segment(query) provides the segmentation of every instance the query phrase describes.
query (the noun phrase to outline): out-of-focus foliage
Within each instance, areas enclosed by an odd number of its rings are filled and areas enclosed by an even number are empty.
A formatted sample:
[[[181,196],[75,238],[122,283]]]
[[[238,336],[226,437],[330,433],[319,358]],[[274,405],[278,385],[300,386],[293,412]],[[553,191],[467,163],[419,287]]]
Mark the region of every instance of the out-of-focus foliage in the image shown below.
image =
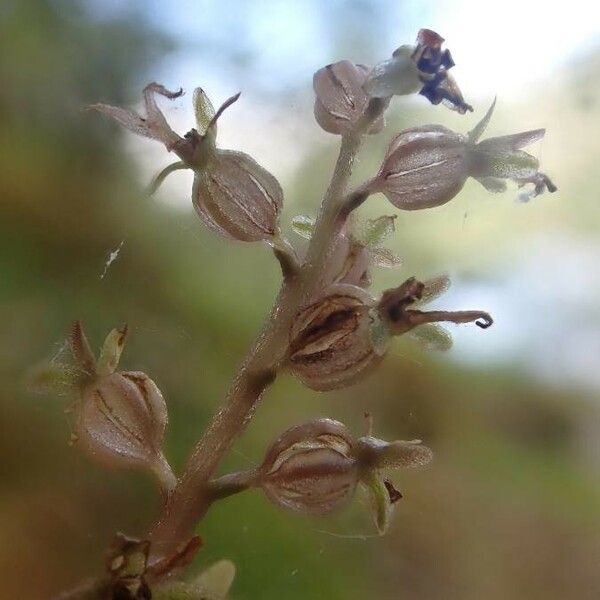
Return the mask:
[[[151,480],[142,474],[100,471],[69,448],[69,398],[33,394],[25,389],[26,369],[45,358],[66,358],[64,344],[72,319],[84,319],[93,344],[98,346],[105,331],[127,320],[131,337],[121,361],[123,368],[148,372],[163,391],[170,413],[166,451],[178,471],[220,398],[276,293],[279,269],[265,248],[228,243],[204,230],[192,210],[177,212],[143,195],[130,154],[123,150],[124,135],[104,119],[79,111],[83,104],[99,101],[126,106],[137,100],[141,87],[153,78],[172,44],[149,26],[141,13],[101,20],[74,0],[5,0],[0,8],[0,308],[4,317],[0,332],[0,597],[44,599],[97,571],[116,529],[142,536],[160,503]],[[199,531],[205,542],[195,564],[195,572],[223,557],[235,561],[234,599],[345,599],[548,600],[595,599],[600,588],[600,486],[592,448],[598,439],[598,405],[574,386],[552,387],[532,378],[525,366],[501,367],[492,362],[468,368],[422,352],[402,340],[377,374],[357,387],[326,395],[306,391],[288,375],[278,380],[226,466],[240,468],[260,461],[268,444],[291,424],[322,415],[342,420],[362,435],[365,409],[375,416],[378,434],[389,439],[420,438],[436,452],[433,464],[425,470],[400,474],[394,481],[403,494],[387,537],[378,538],[360,501],[339,520],[313,520],[277,511],[260,493],[248,492],[215,506]],[[554,166],[566,165],[555,183],[568,188],[573,201],[543,198],[536,206],[516,207],[506,195],[483,202],[473,186],[452,209],[396,219],[396,247],[406,261],[404,275],[425,276],[452,268],[480,276],[493,261],[477,250],[482,248],[495,257],[509,255],[528,233],[561,226],[571,235],[597,235],[599,225],[591,141],[584,139],[584,156],[548,149],[543,158]],[[575,129],[597,131],[597,62],[587,61],[563,87],[555,81],[546,125],[568,148]],[[286,195],[287,212],[313,214],[333,158],[331,146],[321,146],[307,158]],[[428,107],[392,114],[392,128],[441,120],[441,114]],[[370,141],[359,167],[363,176],[374,174],[390,136]],[[352,13],[347,29],[341,24],[337,35],[345,43],[357,26]],[[118,256],[102,277],[109,253],[123,242]],[[452,120],[452,128],[466,132],[473,122]],[[376,281],[397,284],[398,274],[389,273]],[[573,210],[588,198],[587,218]],[[368,210],[376,214],[384,198],[374,198]],[[486,333],[478,332],[484,349]]]

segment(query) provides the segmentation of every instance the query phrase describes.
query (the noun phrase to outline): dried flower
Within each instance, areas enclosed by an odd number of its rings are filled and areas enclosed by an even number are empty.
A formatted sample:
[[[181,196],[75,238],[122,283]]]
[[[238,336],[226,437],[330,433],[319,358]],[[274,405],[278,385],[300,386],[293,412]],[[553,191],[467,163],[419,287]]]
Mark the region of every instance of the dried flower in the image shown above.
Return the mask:
[[[449,284],[448,278],[444,276],[422,283],[412,276],[396,288],[385,291],[382,295],[377,306],[377,310],[380,318],[392,335],[401,335],[420,327],[440,322],[465,323],[475,322],[476,325],[483,329],[490,327],[493,323],[492,317],[486,311],[422,311],[414,308],[415,303],[429,301],[446,290]]]
[[[342,135],[352,131],[367,108],[369,96],[363,89],[363,85],[366,81],[369,68],[363,65],[357,65],[349,61],[345,60],[337,63],[328,65],[315,73],[313,79],[313,86],[316,96],[314,108],[314,115],[319,125],[327,132]],[[384,119],[381,115],[369,128],[369,133],[378,133],[384,127]]]
[[[152,192],[156,190],[168,175],[177,170],[192,169],[195,173],[192,195],[193,204],[202,221],[210,228],[225,237],[241,241],[266,241],[270,243],[278,236],[278,220],[283,202],[283,193],[276,179],[248,155],[241,152],[222,150],[216,147],[217,121],[226,108],[238,100],[240,94],[231,97],[215,112],[211,102],[200,87],[194,91],[194,104],[198,129],[192,129],[182,138],[171,130],[164,116],[156,104],[154,94],[158,93],[169,98],[179,97],[183,92],[170,92],[161,85],[154,83],[145,88],[144,95],[147,117],[143,118],[135,112],[102,104],[96,104],[89,107],[113,118],[130,131],[163,142],[169,151],[174,151],[182,160],[167,166],[156,178],[151,188]]]
[[[380,532],[384,533],[388,524],[392,505],[402,496],[384,476],[385,470],[426,465],[432,458],[431,449],[421,445],[420,440],[387,442],[370,435],[356,439],[343,423],[328,419],[316,419],[285,431],[270,448],[260,469],[255,484],[263,488],[269,498],[278,506],[308,515],[324,515],[340,510],[352,500],[358,483],[364,484],[375,499],[375,520]],[[386,493],[380,498],[382,488]]]
[[[490,191],[497,192],[505,189],[504,179],[511,179],[521,187],[527,184],[534,184],[533,195],[538,195],[547,190],[553,193],[557,189],[547,176],[538,170],[539,166],[538,160],[520,149],[542,138],[546,130],[541,129],[512,135],[492,138],[477,143],[491,117],[495,105],[495,101],[484,117],[468,135],[457,134],[442,126],[433,125],[407,129],[392,140],[380,171],[369,187],[371,192],[382,192],[398,208],[406,210],[417,210],[445,204],[458,194],[469,176],[473,177]]]
[[[380,360],[385,350],[374,345],[371,335],[377,316],[372,310],[375,301],[363,290],[353,285],[339,284],[330,287],[324,295],[298,313],[291,328],[289,365],[293,373],[306,385],[312,389],[322,391],[348,386],[374,367]]]
[[[167,408],[163,397],[157,386],[144,372],[115,372],[124,345],[127,329],[116,329],[110,332],[105,341],[100,358],[96,361],[80,323],[76,321],[71,336],[71,344],[74,357],[80,369],[80,381],[81,399],[77,407],[77,418],[75,426],[75,438],[78,445],[94,460],[108,467],[141,467],[151,470],[158,478],[164,491],[168,492],[175,485],[175,478],[162,452],[162,448],[167,420]]]
[[[473,109],[466,103],[458,86],[449,71],[455,64],[448,49],[441,50],[444,39],[435,32],[428,29],[421,29],[418,34],[416,46],[404,45],[394,51],[392,58],[376,65],[370,73],[364,85],[365,91],[372,97],[385,98],[394,95],[404,95],[417,92],[424,96],[434,105],[442,102],[452,109],[462,114]]]

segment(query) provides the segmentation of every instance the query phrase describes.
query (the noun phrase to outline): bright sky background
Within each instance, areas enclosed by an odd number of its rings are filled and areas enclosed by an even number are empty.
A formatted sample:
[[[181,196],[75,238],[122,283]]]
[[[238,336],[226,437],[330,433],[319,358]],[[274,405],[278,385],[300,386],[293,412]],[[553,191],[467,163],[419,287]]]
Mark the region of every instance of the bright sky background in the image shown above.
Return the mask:
[[[219,126],[219,145],[244,150],[269,167],[284,183],[320,132],[315,124],[303,117],[312,111],[311,81],[313,72],[325,64],[344,58],[371,63],[386,59],[399,44],[412,43],[419,27],[429,27],[443,34],[457,64],[453,72],[468,99],[479,109],[496,94],[506,105],[550,84],[556,73],[564,72],[567,64],[600,46],[600,9],[589,0],[554,2],[538,0],[504,0],[496,2],[459,0],[428,1],[366,0],[351,3],[341,0],[252,0],[242,1],[88,0],[100,19],[137,7],[157,27],[179,40],[179,50],[169,56],[154,77],[174,89],[182,86],[189,94],[170,105],[167,114],[175,129],[184,132],[194,123],[190,103],[191,89],[202,84],[216,104],[241,89],[243,100],[229,110]],[[481,362],[522,357],[533,371],[546,378],[558,377],[563,385],[569,380],[600,388],[600,324],[583,323],[577,330],[556,318],[552,306],[586,312],[600,302],[600,281],[588,281],[600,261],[600,245],[585,243],[577,247],[571,239],[562,240],[540,231],[539,239],[528,240],[517,268],[481,285],[459,281],[445,299],[449,309],[483,305],[495,315],[498,325],[487,332],[484,345],[478,328],[457,329],[452,359]],[[169,161],[160,147],[130,135],[127,142],[131,152],[138,155],[144,182]],[[188,208],[192,174],[178,174],[165,185],[161,196],[171,204]],[[583,298],[580,289],[595,289],[595,296]],[[580,290],[572,297],[560,296],[567,289]],[[273,148],[295,148],[298,152],[273,152]],[[538,310],[548,305],[548,312]]]

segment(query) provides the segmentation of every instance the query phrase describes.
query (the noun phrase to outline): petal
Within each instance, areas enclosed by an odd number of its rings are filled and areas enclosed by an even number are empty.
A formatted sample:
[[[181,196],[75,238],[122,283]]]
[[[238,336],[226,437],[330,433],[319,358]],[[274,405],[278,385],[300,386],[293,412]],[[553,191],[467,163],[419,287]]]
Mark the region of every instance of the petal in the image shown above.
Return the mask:
[[[370,249],[370,253],[373,264],[383,268],[396,269],[401,267],[403,263],[402,258],[386,248],[377,248],[373,249]]]
[[[446,292],[449,288],[451,284],[451,280],[447,274],[443,274],[422,282],[424,286],[419,300],[416,304],[424,304],[434,300]]]
[[[496,103],[496,99],[495,97],[490,107],[484,116],[479,122],[467,135],[469,142],[473,143],[477,143],[482,134],[484,133],[490,121],[494,111]]]
[[[448,351],[453,346],[453,340],[451,334],[443,327],[437,324],[432,323],[421,325],[406,333],[406,335],[418,341],[423,348],[427,350],[438,351]]]
[[[501,193],[507,190],[506,182],[502,179],[494,177],[482,177],[480,178],[475,178],[486,190],[492,193]]]
[[[518,150],[526,147],[543,138],[545,134],[546,129],[537,129],[530,131],[498,137],[489,138],[479,143],[477,147],[483,150],[488,151],[509,152]]]
[[[202,134],[206,133],[207,127],[215,115],[215,110],[210,100],[202,88],[196,88],[194,91],[193,100],[195,115],[199,133]]]
[[[371,248],[375,248],[380,246],[395,232],[395,226],[394,222],[398,215],[384,215],[377,218],[367,220],[364,226],[360,236],[361,241],[367,246]]]

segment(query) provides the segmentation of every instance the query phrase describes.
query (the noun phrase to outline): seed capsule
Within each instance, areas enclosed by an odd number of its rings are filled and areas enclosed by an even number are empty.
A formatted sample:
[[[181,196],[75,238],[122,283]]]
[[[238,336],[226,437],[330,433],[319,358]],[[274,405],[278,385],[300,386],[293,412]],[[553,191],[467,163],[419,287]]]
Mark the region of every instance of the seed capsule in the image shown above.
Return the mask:
[[[445,204],[460,192],[468,177],[475,177],[488,191],[497,192],[505,190],[504,179],[512,179],[521,187],[528,184],[534,184],[533,197],[547,190],[553,193],[557,189],[546,175],[538,171],[539,162],[533,157],[520,149],[543,137],[545,130],[536,130],[513,135],[491,138],[477,143],[492,115],[495,102],[480,123],[467,135],[457,134],[437,124],[409,129],[400,133],[391,143],[381,168],[369,190],[382,192],[398,208],[405,210],[417,210]]]
[[[259,484],[272,502],[284,508],[309,515],[321,515],[330,513],[343,507],[352,499],[358,480],[358,466],[353,456],[353,439],[351,434],[343,424],[329,419],[318,419],[290,429],[283,433],[270,448],[260,469]]]
[[[372,313],[373,299],[362,289],[352,285],[333,285],[325,295],[300,311],[294,321],[291,332],[289,364],[293,372],[306,385],[312,389],[322,391],[343,387],[351,384],[364,375],[379,362],[384,351],[376,348],[371,337],[371,332],[377,317]]]
[[[96,361],[92,354],[80,324],[76,322],[72,335],[73,352],[80,365],[85,369],[80,380],[81,400],[78,406],[75,433],[77,444],[94,460],[105,466],[121,468],[141,467],[151,470],[158,478],[165,492],[171,489],[175,482],[174,476],[162,452],[162,447],[168,418],[166,404],[158,386],[143,372],[115,372],[125,340],[126,329],[112,331],[107,337],[100,360]]]
[[[195,173],[192,195],[193,205],[203,222],[211,229],[222,236],[240,241],[272,241],[278,234],[278,221],[283,202],[283,193],[277,179],[247,155],[241,152],[222,150],[216,147],[217,122],[225,109],[238,100],[240,94],[231,97],[215,112],[210,100],[201,88],[195,89],[194,104],[198,129],[192,129],[182,138],[171,130],[164,116],[157,106],[154,95],[158,93],[169,98],[179,97],[183,92],[170,92],[158,84],[151,84],[143,90],[147,116],[143,118],[135,112],[102,104],[97,104],[89,107],[111,117],[132,132],[163,142],[169,151],[175,152],[182,160],[167,166],[155,179],[151,187],[151,192],[155,191],[169,174],[181,169],[192,169]]]
[[[362,89],[370,69],[363,65],[358,65],[346,60],[337,63],[328,65],[315,73],[313,79],[313,87],[316,95],[314,114],[319,125],[327,132],[342,135],[352,130],[365,111],[369,100],[368,94]],[[384,124],[383,116],[380,116],[370,128],[369,133],[377,133],[383,128]]]

